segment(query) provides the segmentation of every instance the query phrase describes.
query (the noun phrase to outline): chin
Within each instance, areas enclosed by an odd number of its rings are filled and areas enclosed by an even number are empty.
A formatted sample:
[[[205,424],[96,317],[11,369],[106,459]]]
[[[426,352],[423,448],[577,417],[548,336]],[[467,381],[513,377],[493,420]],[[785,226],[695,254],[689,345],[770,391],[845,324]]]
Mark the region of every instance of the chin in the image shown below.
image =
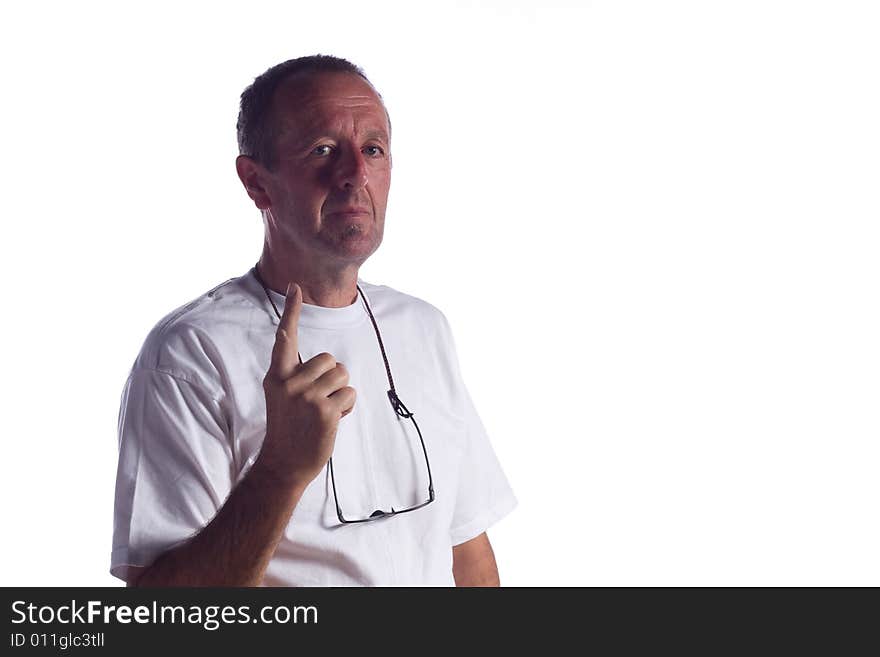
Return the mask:
[[[346,231],[341,234],[335,235],[331,243],[325,243],[328,248],[335,256],[346,260],[363,261],[376,251],[381,242],[381,238],[370,232],[365,233],[360,231]]]

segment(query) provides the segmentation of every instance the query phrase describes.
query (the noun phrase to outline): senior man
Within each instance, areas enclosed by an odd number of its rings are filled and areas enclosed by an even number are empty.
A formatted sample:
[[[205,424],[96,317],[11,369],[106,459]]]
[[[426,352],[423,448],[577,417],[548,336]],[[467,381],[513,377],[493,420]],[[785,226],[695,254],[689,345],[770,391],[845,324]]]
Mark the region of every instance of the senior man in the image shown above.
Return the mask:
[[[264,247],[257,265],[164,317],[149,334],[125,384],[119,418],[119,452],[111,572],[133,586],[254,586],[499,585],[499,575],[486,530],[517,504],[461,378],[450,328],[441,312],[424,301],[359,279],[359,267],[381,244],[391,172],[390,123],[382,99],[360,69],[344,59],[321,55],[290,60],[267,70],[242,94],[238,126],[237,174],[265,221]]]

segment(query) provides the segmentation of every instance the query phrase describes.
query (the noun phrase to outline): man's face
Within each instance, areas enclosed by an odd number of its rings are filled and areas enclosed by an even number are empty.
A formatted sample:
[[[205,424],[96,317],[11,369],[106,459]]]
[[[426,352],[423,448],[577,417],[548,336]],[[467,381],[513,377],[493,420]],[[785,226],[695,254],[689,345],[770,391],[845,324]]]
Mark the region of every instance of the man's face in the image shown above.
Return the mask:
[[[383,104],[371,86],[359,76],[347,73],[330,73],[306,78],[293,78],[280,85],[274,100],[276,166],[266,174],[265,187],[269,200],[267,216],[269,238],[281,241],[286,251],[292,247],[291,255],[328,264],[360,264],[377,249],[382,240],[391,169],[389,124]]]

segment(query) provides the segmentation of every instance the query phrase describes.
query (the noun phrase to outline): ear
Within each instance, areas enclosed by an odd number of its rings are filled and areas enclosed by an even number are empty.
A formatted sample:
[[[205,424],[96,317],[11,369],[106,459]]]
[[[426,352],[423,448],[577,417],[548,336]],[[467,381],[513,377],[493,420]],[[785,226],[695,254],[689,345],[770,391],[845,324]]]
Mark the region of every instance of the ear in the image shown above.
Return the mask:
[[[266,210],[271,206],[271,202],[267,189],[268,172],[262,165],[246,155],[239,155],[236,159],[236,168],[238,176],[245,188],[249,196],[254,202],[257,208],[261,210]]]

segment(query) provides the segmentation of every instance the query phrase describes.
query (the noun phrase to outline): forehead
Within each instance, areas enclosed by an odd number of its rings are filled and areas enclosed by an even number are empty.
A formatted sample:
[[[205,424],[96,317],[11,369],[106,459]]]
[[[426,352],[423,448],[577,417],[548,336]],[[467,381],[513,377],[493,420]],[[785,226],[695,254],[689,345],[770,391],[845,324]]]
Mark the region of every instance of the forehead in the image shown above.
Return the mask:
[[[279,86],[274,99],[273,108],[280,134],[296,133],[300,134],[325,131],[330,129],[352,126],[356,129],[381,130],[388,133],[388,121],[384,106],[377,93],[367,81],[354,73],[333,73],[295,76],[285,81]]]

